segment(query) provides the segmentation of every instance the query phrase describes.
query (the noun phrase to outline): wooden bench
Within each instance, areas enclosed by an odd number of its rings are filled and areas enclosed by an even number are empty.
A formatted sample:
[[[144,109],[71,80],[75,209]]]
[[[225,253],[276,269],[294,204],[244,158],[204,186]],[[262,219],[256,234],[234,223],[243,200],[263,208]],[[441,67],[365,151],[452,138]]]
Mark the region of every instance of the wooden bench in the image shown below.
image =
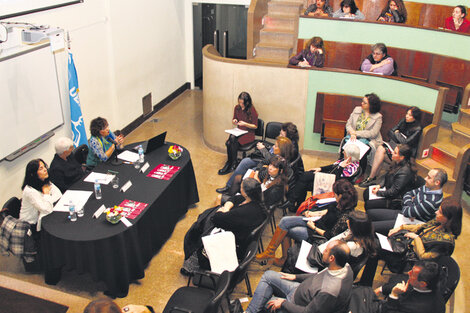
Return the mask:
[[[314,126],[313,133],[321,133],[321,142],[334,145],[339,145],[342,139],[345,135],[345,125],[351,113],[355,107],[361,105],[362,97],[341,94],[321,93],[317,93]],[[384,141],[389,141],[388,131],[394,127],[405,115],[409,107],[404,105],[386,101],[382,101],[380,113],[383,114],[381,132]],[[423,111],[421,123],[423,128],[432,123],[434,113]]]
[[[470,61],[424,52],[391,47],[387,47],[388,53],[396,62],[398,66],[398,75],[402,77],[429,83],[449,88],[445,102],[444,111],[457,113],[461,102],[464,88],[470,81]],[[360,66],[362,62],[371,52],[371,45],[344,42],[324,41],[326,54],[325,67],[353,70],[360,70]],[[308,40],[298,39],[297,52],[301,51]]]

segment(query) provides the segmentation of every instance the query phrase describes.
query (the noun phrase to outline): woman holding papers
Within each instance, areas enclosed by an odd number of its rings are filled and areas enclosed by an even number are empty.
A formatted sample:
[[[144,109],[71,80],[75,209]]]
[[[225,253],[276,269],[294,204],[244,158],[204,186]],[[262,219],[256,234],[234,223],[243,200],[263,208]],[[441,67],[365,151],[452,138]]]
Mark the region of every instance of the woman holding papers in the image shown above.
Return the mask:
[[[253,142],[255,137],[255,130],[257,129],[258,121],[258,115],[252,103],[251,96],[246,92],[242,92],[238,97],[238,104],[235,106],[233,115],[232,124],[238,128],[248,132],[238,137],[231,134],[225,144],[227,151],[227,161],[223,168],[219,170],[218,175],[224,175],[234,171],[237,164],[237,153],[240,146]]]
[[[62,195],[60,191],[49,179],[48,169],[46,163],[41,159],[36,159],[31,161],[27,164],[24,181],[22,187],[23,190],[20,214],[20,219],[29,223],[33,232],[41,230],[41,220],[43,216],[50,214],[53,210],[54,203],[58,201]]]
[[[117,147],[123,143],[124,139],[123,135],[115,136],[114,133],[109,129],[109,125],[106,119],[99,117],[92,120],[90,124],[90,130],[91,136],[89,140],[89,145],[90,149],[88,155],[86,163],[88,167],[95,167],[98,163],[107,161],[111,156]]]
[[[416,171],[412,169],[410,161],[412,150],[407,144],[398,144],[392,154],[392,165],[385,177],[384,184],[371,186],[365,190],[363,195],[365,204],[366,211],[372,209],[401,209],[401,204],[404,194],[414,188],[416,181]],[[369,196],[371,195],[373,199]]]
[[[274,264],[278,266],[282,266],[287,256],[287,250],[290,246],[290,237],[296,241],[309,240],[310,237],[316,237],[321,236],[328,239],[342,232],[347,229],[347,222],[348,214],[357,206],[357,192],[352,184],[344,179],[340,179],[333,184],[333,191],[335,194],[336,201],[324,207],[319,211],[317,206],[314,211],[305,211],[303,216],[287,216],[282,218],[268,246],[263,253],[256,255],[257,261],[270,260],[274,260]],[[275,259],[275,251],[282,243],[282,257]]]
[[[421,110],[414,106],[408,109],[404,118],[400,120],[398,124],[389,131],[390,141],[379,146],[376,151],[372,165],[372,168],[368,178],[361,183],[359,187],[367,187],[376,184],[376,177],[380,170],[381,166],[384,161],[391,161],[392,152],[398,144],[406,144],[411,148],[412,154],[415,158],[422,130],[421,123]]]

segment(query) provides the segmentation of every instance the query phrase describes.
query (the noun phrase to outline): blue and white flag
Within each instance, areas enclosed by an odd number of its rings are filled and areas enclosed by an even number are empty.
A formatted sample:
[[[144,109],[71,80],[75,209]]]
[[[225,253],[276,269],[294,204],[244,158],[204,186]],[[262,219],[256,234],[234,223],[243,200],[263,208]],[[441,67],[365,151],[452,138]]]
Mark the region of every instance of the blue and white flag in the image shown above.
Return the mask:
[[[87,141],[86,133],[80,105],[79,93],[78,80],[76,69],[74,63],[72,53],[69,52],[68,57],[68,72],[69,90],[69,94],[71,117],[71,127],[73,135],[73,141],[75,148],[83,144],[88,144]]]

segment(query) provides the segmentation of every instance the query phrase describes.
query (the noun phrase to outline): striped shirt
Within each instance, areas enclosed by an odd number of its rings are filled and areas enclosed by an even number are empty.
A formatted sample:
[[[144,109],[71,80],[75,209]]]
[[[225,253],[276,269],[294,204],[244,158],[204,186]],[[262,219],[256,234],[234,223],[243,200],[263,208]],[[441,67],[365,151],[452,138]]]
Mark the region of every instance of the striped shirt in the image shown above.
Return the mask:
[[[429,189],[425,185],[410,191],[405,194],[403,198],[402,207],[402,214],[406,217],[413,217],[425,222],[430,220],[435,217],[435,213],[438,209],[443,199],[443,194],[442,189],[434,190]]]

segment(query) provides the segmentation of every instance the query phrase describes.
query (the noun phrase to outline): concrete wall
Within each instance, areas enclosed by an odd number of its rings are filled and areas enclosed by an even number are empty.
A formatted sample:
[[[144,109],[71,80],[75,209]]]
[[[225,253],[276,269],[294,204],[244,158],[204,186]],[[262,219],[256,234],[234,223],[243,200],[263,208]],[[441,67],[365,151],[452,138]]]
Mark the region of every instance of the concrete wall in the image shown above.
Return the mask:
[[[184,8],[185,0],[143,0],[136,2],[117,0],[92,0],[80,4],[10,19],[9,21],[43,24],[60,27],[70,32],[72,49],[78,74],[80,89],[80,97],[86,128],[91,120],[98,116],[106,117],[113,129],[119,129],[127,125],[142,114],[142,97],[151,91],[154,105],[189,80],[187,74]],[[67,124],[55,131],[56,135],[46,142],[12,162],[0,161],[0,205],[12,196],[21,196],[21,187],[26,164],[32,159],[41,157],[49,164],[54,154],[53,142],[60,136],[70,136],[70,125]],[[70,120],[67,84],[67,51],[55,53],[65,122]]]

